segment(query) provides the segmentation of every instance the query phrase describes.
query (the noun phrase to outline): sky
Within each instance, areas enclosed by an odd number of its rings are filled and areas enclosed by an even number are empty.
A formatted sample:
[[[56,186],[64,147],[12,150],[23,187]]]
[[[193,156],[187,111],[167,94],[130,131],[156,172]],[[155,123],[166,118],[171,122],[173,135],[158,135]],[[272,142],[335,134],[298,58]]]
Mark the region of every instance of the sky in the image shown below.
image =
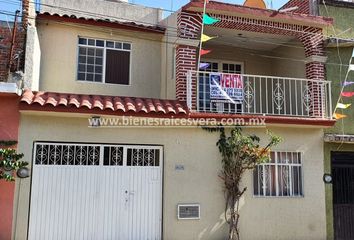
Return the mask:
[[[131,2],[148,6],[157,7],[170,10],[172,7],[173,11],[178,9],[182,6],[189,2],[189,0],[173,0],[173,2],[171,5],[171,0],[130,0],[130,2]],[[289,0],[265,0],[266,3],[269,9],[272,1],[273,9],[278,9],[283,5]],[[243,4],[245,0],[218,0],[216,1],[231,3],[239,4]]]
[[[174,11],[178,9],[182,6],[189,2],[189,0],[129,0],[129,2],[130,2],[147,6],[160,8],[169,10],[173,9]],[[2,12],[4,11],[13,13],[17,10],[15,9],[20,9],[20,0],[0,0],[0,17],[1,20],[13,20],[13,16],[7,16],[1,13]],[[284,3],[288,1],[289,0],[265,0],[265,1],[270,9],[271,4],[273,7],[273,9],[277,9],[283,5]],[[244,0],[219,0],[219,1],[238,4],[243,4]]]

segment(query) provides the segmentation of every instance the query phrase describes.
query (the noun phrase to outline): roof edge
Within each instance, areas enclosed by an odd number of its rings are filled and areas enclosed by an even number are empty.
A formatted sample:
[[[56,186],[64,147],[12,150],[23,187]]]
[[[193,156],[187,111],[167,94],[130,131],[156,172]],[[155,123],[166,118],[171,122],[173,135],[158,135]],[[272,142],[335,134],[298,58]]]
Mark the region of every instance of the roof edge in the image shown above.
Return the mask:
[[[130,22],[110,21],[109,19],[91,18],[77,17],[74,15],[65,15],[53,14],[46,12],[42,13],[37,13],[36,19],[40,20],[63,21],[78,24],[92,25],[104,27],[123,29],[134,31],[138,31],[159,34],[165,34],[166,28],[159,26],[152,26],[148,25],[138,24],[134,22]]]
[[[320,0],[319,3],[323,5],[324,5],[324,3],[327,5],[336,7],[349,8],[354,8],[354,2],[350,2],[334,0],[326,0],[325,2],[322,0]]]
[[[280,19],[289,20],[293,20],[297,21],[302,22],[303,25],[307,24],[311,26],[312,25],[328,26],[333,24],[333,18],[303,14],[297,13],[287,13],[281,12],[277,10],[267,9],[254,8],[236,4],[226,3],[214,1],[210,1],[207,6],[207,10],[211,10],[236,13],[253,15],[256,16],[262,16],[266,18],[270,18],[274,19],[277,17]],[[193,9],[198,8],[203,9],[203,3],[198,1],[192,1],[180,8],[185,11],[200,12]]]
[[[113,96],[104,95],[82,94],[47,92],[33,92],[30,90],[26,90],[22,95],[20,101],[20,109],[22,110],[70,112],[74,112],[92,114],[122,115],[131,113],[135,114],[150,115],[150,114],[174,116],[184,115],[188,115],[189,111],[185,103],[175,100],[148,98],[133,97]]]

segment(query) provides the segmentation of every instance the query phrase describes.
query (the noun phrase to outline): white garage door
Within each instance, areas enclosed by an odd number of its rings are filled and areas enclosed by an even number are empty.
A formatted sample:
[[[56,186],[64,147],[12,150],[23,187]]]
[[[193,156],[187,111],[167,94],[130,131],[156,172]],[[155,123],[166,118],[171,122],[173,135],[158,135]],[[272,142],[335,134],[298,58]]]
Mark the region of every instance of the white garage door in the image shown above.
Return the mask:
[[[162,172],[163,154],[162,147],[152,146],[118,145],[80,144],[57,143],[35,143],[32,180],[29,228],[29,240],[84,240],[113,239],[136,240],[161,239],[162,209]]]

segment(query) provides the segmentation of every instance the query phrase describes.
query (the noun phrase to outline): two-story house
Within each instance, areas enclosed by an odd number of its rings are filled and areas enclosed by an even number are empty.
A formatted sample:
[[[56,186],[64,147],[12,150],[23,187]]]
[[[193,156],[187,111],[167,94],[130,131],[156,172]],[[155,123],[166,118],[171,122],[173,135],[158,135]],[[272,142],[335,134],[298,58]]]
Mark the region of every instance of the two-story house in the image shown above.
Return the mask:
[[[333,27],[328,28],[326,32],[326,49],[328,53],[328,59],[326,67],[326,71],[327,79],[332,82],[332,96],[334,108],[336,108],[336,113],[341,114],[343,118],[339,119],[334,127],[325,130],[325,143],[324,148],[325,170],[327,174],[331,174],[332,179],[331,184],[326,184],[326,199],[327,225],[328,239],[350,239],[354,238],[354,230],[351,223],[354,221],[354,173],[354,132],[353,123],[354,111],[352,105],[344,109],[334,106],[338,103],[345,104],[352,104],[354,95],[354,85],[347,83],[352,83],[354,78],[354,73],[350,69],[350,65],[354,64],[353,18],[354,14],[354,1],[338,1],[326,0],[319,3],[319,13],[321,16],[330,17],[334,19]]]
[[[241,119],[247,123],[256,119],[265,120],[265,125],[247,127],[244,131],[265,138],[267,128],[284,139],[271,153],[271,161],[246,174],[242,183],[248,190],[240,202],[241,214],[240,226],[242,239],[326,239],[325,187],[322,179],[324,171],[323,128],[332,126],[330,83],[325,80],[325,52],[323,42],[323,29],[333,24],[331,19],[312,15],[312,0],[300,5],[298,1],[291,1],[278,11],[213,1],[206,3],[206,15],[218,20],[214,24],[203,25],[204,1],[193,0],[174,13],[163,19],[162,10],[116,1],[64,1],[44,0],[41,4],[31,28],[32,45],[27,46],[28,52],[33,58],[31,89],[24,92],[20,104],[19,151],[24,153],[31,167],[31,177],[17,182],[14,210],[13,239],[226,239],[228,228],[224,216],[225,198],[218,175],[221,164],[219,153],[215,145],[219,135],[208,133],[197,126],[191,127],[172,125],[163,127],[100,125],[90,126],[88,120],[112,117],[116,119],[151,120],[171,119],[198,120],[209,119],[237,121]],[[201,37],[210,36],[201,47],[211,52],[202,55],[200,49]],[[217,78],[222,81],[222,91],[211,91],[218,85]],[[237,88],[239,94],[229,97]],[[228,88],[231,94],[222,94]]]

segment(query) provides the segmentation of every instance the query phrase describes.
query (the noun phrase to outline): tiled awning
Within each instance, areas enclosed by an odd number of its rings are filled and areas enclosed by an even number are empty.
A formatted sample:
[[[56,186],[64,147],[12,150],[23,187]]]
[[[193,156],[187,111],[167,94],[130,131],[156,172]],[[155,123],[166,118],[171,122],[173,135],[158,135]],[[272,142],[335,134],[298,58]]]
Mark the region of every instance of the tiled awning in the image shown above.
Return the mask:
[[[115,96],[93,95],[48,92],[33,92],[27,89],[20,98],[20,102],[19,111],[25,111],[67,113],[72,113],[96,115],[132,116],[141,117],[164,118],[181,118],[204,119],[211,118],[218,121],[223,118],[230,119],[244,118],[245,122],[258,117],[264,120],[266,124],[289,124],[319,126],[332,126],[335,122],[334,120],[301,118],[272,116],[246,115],[240,114],[200,113],[190,112],[185,104],[179,101],[147,98],[123,97]]]
[[[165,29],[163,26],[157,25],[138,24],[138,23],[131,21],[120,21],[107,18],[101,18],[87,17],[72,15],[63,14],[44,12],[39,14],[38,12],[37,19],[47,20],[64,21],[81,24],[85,24],[101,26],[101,27],[122,28],[129,30],[143,31],[147,32],[163,34],[165,33]]]
[[[333,19],[328,17],[318,16],[289,12],[281,12],[277,10],[267,9],[262,9],[250,7],[232,3],[226,3],[218,1],[209,1],[207,9],[207,13],[230,13],[233,15],[237,14],[247,16],[258,16],[254,19],[268,19],[285,21],[290,22],[296,24],[310,26],[314,26],[322,28],[333,24]],[[182,7],[182,10],[187,11],[198,12],[202,12],[204,5],[204,1],[200,0],[193,0],[188,3]]]
[[[56,111],[56,109],[61,110],[64,108],[70,110],[70,112],[80,112],[80,110],[90,110],[111,112],[110,114],[128,113],[145,114],[176,115],[188,115],[188,109],[185,104],[175,100],[169,100],[146,98],[125,97],[113,96],[93,95],[73,94],[49,92],[33,92],[29,90],[26,90],[21,97],[20,102],[28,106],[47,108],[47,110]],[[26,110],[30,110],[27,106]]]

